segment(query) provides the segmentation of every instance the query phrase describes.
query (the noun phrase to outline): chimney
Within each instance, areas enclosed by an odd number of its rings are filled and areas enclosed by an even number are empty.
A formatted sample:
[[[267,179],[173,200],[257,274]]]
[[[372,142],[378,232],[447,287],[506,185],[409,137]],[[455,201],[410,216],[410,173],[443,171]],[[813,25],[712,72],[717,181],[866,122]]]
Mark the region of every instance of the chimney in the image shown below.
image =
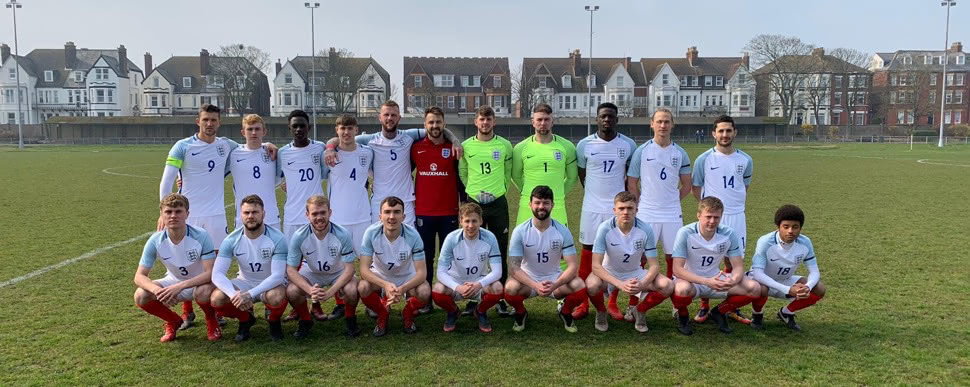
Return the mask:
[[[76,61],[77,56],[76,47],[74,43],[70,41],[67,41],[64,47],[65,63],[65,69],[74,69]]]
[[[209,74],[210,69],[209,52],[205,49],[200,50],[200,70],[202,75],[204,76]]]
[[[686,57],[690,66],[693,67],[695,66],[695,62],[697,61],[698,53],[696,46],[692,46],[687,49]]]
[[[963,48],[962,43],[963,42],[957,41],[951,44],[951,51],[955,53],[963,52]],[[9,47],[8,50],[9,52]]]
[[[122,76],[127,77],[129,72],[127,55],[127,51],[124,45],[120,45],[117,50],[120,74],[118,75]]]
[[[279,74],[282,68],[282,65],[279,59],[278,59],[275,65],[275,74]]]
[[[825,55],[825,51],[824,48],[820,47],[812,49],[811,55],[820,57]]]
[[[3,44],[1,45],[0,46],[0,65],[1,65],[6,62],[6,61],[11,55],[10,48],[7,44]]]
[[[581,63],[581,54],[579,49],[575,49],[570,52],[569,56],[572,60],[573,76],[582,74],[580,67]]]
[[[631,59],[630,57],[626,57],[624,61],[624,69],[628,71],[631,63]]]
[[[153,69],[152,57],[150,53],[146,52],[144,55],[144,66],[145,76],[149,75],[149,73],[151,73]]]
[[[744,52],[741,61],[744,68],[750,69],[750,58],[748,52]]]

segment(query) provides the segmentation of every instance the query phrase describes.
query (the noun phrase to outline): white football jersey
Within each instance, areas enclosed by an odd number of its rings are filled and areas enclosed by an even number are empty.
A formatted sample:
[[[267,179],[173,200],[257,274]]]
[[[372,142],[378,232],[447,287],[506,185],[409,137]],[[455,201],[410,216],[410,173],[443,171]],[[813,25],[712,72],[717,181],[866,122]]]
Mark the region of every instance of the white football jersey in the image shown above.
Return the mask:
[[[595,133],[581,140],[576,148],[578,167],[586,169],[583,204],[582,211],[608,214],[612,212],[614,197],[620,192],[625,191],[625,178],[631,157],[636,149],[635,141],[620,133],[613,139],[609,141],[603,140]]]
[[[747,186],[750,185],[753,169],[753,162],[750,156],[740,150],[736,150],[731,155],[725,155],[712,148],[699,156],[694,163],[692,181],[692,185],[702,187],[701,198],[712,196],[719,198],[724,204],[724,215],[743,213],[745,209]]]
[[[343,225],[349,225],[371,221],[370,206],[367,187],[367,179],[373,168],[374,152],[370,147],[358,144],[354,151],[338,151],[339,155],[337,164],[330,169],[328,184],[328,195],[332,204],[332,213],[330,221]]]
[[[788,280],[803,263],[807,263],[816,259],[814,250],[811,240],[802,234],[792,243],[786,246],[778,237],[778,232],[774,231],[759,238],[752,261],[751,269],[761,268],[766,275],[778,282]]]
[[[615,276],[634,272],[641,269],[640,262],[642,257],[657,258],[656,242],[652,230],[649,225],[638,219],[634,218],[634,226],[626,235],[621,231],[615,217],[599,225],[593,247],[593,253],[604,254],[603,267]]]
[[[279,231],[271,227],[264,227],[264,233],[255,239],[251,239],[244,234],[245,227],[239,227],[227,236],[219,250],[218,258],[236,259],[239,269],[237,277],[247,281],[256,283],[264,280],[270,276],[272,271],[271,261],[286,261],[288,251],[284,235]]]
[[[411,145],[425,136],[425,129],[398,129],[394,139],[386,139],[381,132],[370,134],[363,134],[356,136],[357,143],[371,148],[374,154],[373,169],[374,178],[373,195],[374,200],[382,200],[389,196],[395,196],[406,202],[415,200],[414,186],[411,171],[410,153]]]
[[[508,256],[513,257],[522,257],[521,268],[532,278],[540,278],[560,273],[560,262],[564,256],[577,255],[572,235],[566,226],[553,219],[551,225],[544,231],[537,230],[531,218],[516,227],[511,235]]]
[[[697,221],[679,229],[676,237],[672,257],[677,258],[686,258],[686,268],[692,273],[704,277],[710,278],[716,276],[720,271],[720,263],[726,258],[734,256],[742,256],[740,239],[735,235],[731,229],[720,224],[711,239],[707,240],[700,234]]]
[[[311,195],[323,194],[322,181],[327,179],[329,170],[323,161],[325,148],[325,144],[312,140],[307,146],[300,148],[290,143],[279,150],[279,161],[282,175],[285,179],[286,189],[286,199],[284,207],[284,225],[294,225],[307,224],[306,213],[306,201]]]
[[[459,285],[468,282],[480,281],[484,287],[494,281],[481,281],[494,270],[498,270],[500,275],[490,276],[497,280],[500,276],[502,258],[495,235],[484,228],[480,228],[478,238],[474,239],[467,239],[463,229],[460,228],[449,233],[442,244],[437,264],[439,274],[443,268],[448,278],[439,275],[438,280],[453,289]]]
[[[278,160],[273,161],[262,147],[254,150],[248,149],[245,144],[241,144],[238,148],[233,151],[230,158],[229,164],[233,182],[233,191],[235,199],[236,219],[236,227],[241,226],[240,204],[243,198],[252,194],[258,195],[264,202],[265,217],[264,222],[268,224],[279,224],[279,211],[275,191],[280,170]]]
[[[344,269],[344,263],[353,263],[356,257],[350,232],[346,229],[336,224],[331,222],[327,235],[321,240],[314,233],[312,225],[308,224],[301,227],[294,234],[288,245],[287,265],[293,267],[299,267],[301,273],[310,273],[334,276],[341,274]],[[307,263],[301,267],[301,262]]]
[[[691,163],[685,150],[674,142],[664,148],[658,145],[651,139],[637,149],[634,154],[628,176],[639,178],[640,192],[638,211],[638,218],[653,222],[682,222],[682,213],[679,183],[681,175],[689,175],[691,171]]]
[[[183,182],[179,192],[190,200],[191,216],[198,217],[225,215],[224,190],[224,180],[229,171],[227,161],[230,153],[237,148],[239,144],[229,138],[217,137],[211,144],[201,140],[195,135],[178,141],[171,149],[165,164],[171,165],[179,169],[179,176]]]
[[[425,256],[423,243],[419,234],[413,227],[403,224],[401,233],[393,242],[388,240],[384,233],[383,224],[379,222],[368,227],[364,234],[360,255],[372,257],[371,270],[387,278],[404,276],[411,277],[415,275],[415,267],[416,261],[423,261]]]
[[[208,233],[203,229],[188,225],[186,235],[177,245],[168,238],[167,229],[154,233],[145,244],[139,265],[148,268],[152,268],[156,259],[160,260],[167,271],[166,275],[182,281],[188,280],[206,271],[202,260],[213,260],[215,256],[213,245]]]

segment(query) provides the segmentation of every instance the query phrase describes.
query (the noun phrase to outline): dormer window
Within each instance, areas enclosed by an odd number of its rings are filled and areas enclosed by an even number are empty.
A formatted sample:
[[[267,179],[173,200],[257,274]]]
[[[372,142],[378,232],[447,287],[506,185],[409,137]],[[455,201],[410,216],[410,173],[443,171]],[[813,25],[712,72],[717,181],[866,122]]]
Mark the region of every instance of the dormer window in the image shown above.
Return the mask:
[[[568,75],[563,75],[562,78],[562,87],[565,88],[571,88],[571,77]]]
[[[74,81],[79,83],[80,81],[81,83],[84,79],[84,73],[80,71],[75,71],[74,74]]]
[[[160,85],[159,78],[154,76],[152,81],[153,87],[157,88],[161,86]]]
[[[616,81],[617,87],[624,87],[625,80],[623,76],[617,76]],[[665,76],[667,75],[665,74],[664,74]]]
[[[546,88],[547,86],[547,84],[546,77],[541,77],[539,80],[539,87],[542,88]]]
[[[592,88],[596,87],[596,75],[591,73],[589,83],[589,87]]]
[[[53,82],[53,71],[49,70],[45,70],[47,71],[44,71],[44,81],[47,82]]]
[[[186,88],[191,88],[192,86],[192,78],[190,77],[183,77],[182,79],[183,87]]]
[[[955,58],[957,66],[958,65],[962,65],[966,63],[965,60],[965,55],[957,55]]]
[[[291,85],[293,82],[293,78],[291,73],[284,73],[284,84],[289,85]]]
[[[907,65],[912,64],[912,58],[908,56],[905,56],[901,58],[902,60],[902,64]]]

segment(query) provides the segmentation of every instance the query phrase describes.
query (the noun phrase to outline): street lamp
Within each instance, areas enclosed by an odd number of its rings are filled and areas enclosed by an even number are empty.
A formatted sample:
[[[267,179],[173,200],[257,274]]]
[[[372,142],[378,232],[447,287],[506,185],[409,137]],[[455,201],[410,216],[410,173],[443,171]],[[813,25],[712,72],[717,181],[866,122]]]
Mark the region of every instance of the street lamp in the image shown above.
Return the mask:
[[[311,13],[311,74],[310,78],[311,88],[311,111],[313,123],[313,139],[317,141],[317,130],[316,107],[315,78],[316,80],[315,67],[316,58],[315,60],[315,33],[314,10],[320,6],[320,3],[316,2],[313,3],[305,2],[305,7],[310,9]]]
[[[940,97],[941,107],[939,132],[940,136],[938,145],[941,149],[944,145],[944,125],[945,103],[946,77],[946,70],[948,59],[949,42],[948,41],[949,23],[950,7],[956,5],[956,1],[948,0],[941,1],[941,6],[945,6],[947,10],[944,51],[942,57],[943,66],[942,79],[942,88]]]
[[[17,101],[18,107],[17,113],[18,135],[18,149],[23,150],[24,147],[23,140],[22,119],[23,120],[22,112],[21,91],[19,54],[16,19],[16,10],[22,8],[22,5],[15,0],[10,0],[6,5],[5,3],[6,8],[11,9],[13,14],[14,40],[14,45],[15,53],[14,53],[16,68]]]
[[[590,13],[590,27],[589,50],[588,72],[586,81],[587,91],[587,134],[592,134],[591,124],[592,106],[591,90],[592,88],[591,84],[592,76],[592,47],[593,25],[593,13],[599,9],[599,6],[591,6],[587,5],[584,9]]]

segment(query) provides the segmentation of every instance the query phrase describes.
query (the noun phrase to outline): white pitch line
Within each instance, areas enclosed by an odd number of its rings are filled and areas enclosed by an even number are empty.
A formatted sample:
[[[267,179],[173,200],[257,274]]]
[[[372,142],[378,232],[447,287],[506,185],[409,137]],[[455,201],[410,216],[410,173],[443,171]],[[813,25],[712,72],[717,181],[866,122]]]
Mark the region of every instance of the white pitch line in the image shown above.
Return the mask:
[[[869,159],[892,160],[907,160],[905,159],[892,158],[882,157],[870,156],[848,155],[838,155],[824,154],[820,154],[816,153],[815,156],[834,157],[841,157],[856,158]]]
[[[109,171],[115,169],[135,167],[156,165],[158,164],[138,164],[140,165],[135,165],[115,167],[111,167],[103,169],[102,172],[110,175],[123,176],[139,178],[146,178],[150,179],[155,178],[150,176],[135,175],[115,172]]]
[[[122,241],[90,251],[81,255],[61,262],[56,264],[39,269],[29,273],[0,283],[0,289],[23,281],[76,262],[90,258],[112,249],[132,243],[150,236],[154,232],[147,232],[126,240]]]
[[[917,160],[917,162],[923,164],[940,165],[949,166],[966,167],[970,167],[970,164],[956,164],[946,163],[934,162],[928,161],[932,159],[919,159],[921,160]]]

